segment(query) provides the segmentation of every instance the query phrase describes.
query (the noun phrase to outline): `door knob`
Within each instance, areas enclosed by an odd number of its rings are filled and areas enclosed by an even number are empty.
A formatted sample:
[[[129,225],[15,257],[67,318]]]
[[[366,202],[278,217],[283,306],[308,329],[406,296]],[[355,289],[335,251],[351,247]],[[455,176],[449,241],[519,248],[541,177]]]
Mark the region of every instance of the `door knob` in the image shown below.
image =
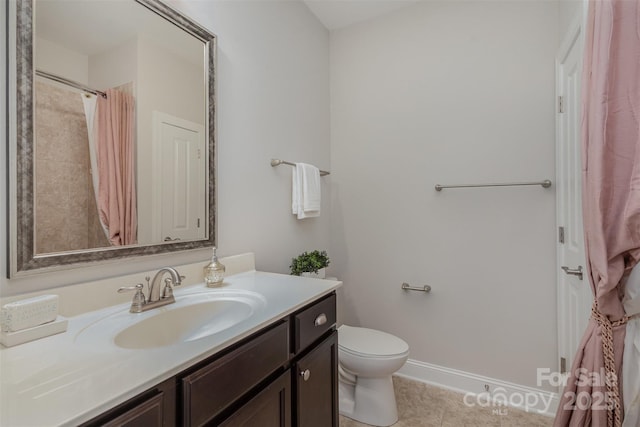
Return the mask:
[[[569,275],[573,275],[578,276],[579,280],[583,280],[583,273],[582,266],[578,266],[578,268],[576,269],[572,269],[566,266],[561,267],[564,272]]]
[[[300,372],[300,376],[302,377],[304,381],[308,381],[310,377],[311,374],[309,369],[303,370],[305,371]]]

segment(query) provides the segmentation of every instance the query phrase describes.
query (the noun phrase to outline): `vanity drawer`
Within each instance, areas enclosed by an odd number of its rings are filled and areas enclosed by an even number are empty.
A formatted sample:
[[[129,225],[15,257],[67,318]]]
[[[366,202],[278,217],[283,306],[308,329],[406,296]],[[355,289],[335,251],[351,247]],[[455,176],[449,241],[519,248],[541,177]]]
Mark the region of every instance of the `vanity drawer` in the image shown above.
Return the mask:
[[[182,379],[183,393],[183,426],[199,426],[205,424],[252,388],[278,369],[286,364],[288,360],[289,334],[288,322],[284,321],[277,326],[252,339],[241,346]]]
[[[336,295],[334,293],[293,315],[294,321],[294,353],[298,353],[312,343],[335,325],[336,321]]]

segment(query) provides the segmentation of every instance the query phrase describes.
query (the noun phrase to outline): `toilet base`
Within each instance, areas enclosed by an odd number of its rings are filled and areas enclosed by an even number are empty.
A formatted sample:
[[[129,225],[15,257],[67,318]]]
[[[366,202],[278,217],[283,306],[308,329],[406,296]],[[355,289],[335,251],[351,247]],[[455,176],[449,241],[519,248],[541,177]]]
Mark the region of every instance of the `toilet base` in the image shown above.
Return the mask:
[[[368,424],[375,426],[386,427],[393,425],[398,421],[398,416],[392,377],[388,376],[377,378],[366,378],[358,377],[355,386],[347,384],[343,382],[339,382],[339,410],[340,414],[356,421]]]

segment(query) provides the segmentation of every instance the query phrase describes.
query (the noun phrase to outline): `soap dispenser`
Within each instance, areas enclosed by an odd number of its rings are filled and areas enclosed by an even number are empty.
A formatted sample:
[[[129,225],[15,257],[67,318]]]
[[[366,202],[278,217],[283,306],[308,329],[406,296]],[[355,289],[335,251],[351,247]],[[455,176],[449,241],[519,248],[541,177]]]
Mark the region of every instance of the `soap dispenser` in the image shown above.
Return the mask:
[[[216,247],[212,247],[213,251],[211,262],[204,268],[204,278],[205,282],[208,287],[215,287],[219,286],[223,283],[225,270],[225,266],[219,262],[216,253]]]

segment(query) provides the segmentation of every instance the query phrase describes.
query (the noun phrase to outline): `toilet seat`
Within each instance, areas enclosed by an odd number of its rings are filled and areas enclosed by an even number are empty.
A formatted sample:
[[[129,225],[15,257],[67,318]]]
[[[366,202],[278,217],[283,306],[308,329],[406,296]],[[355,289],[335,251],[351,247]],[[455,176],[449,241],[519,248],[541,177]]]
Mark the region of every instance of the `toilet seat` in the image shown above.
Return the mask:
[[[381,331],[365,328],[343,325],[338,328],[338,346],[340,350],[355,356],[380,359],[393,358],[406,355],[409,350],[408,344],[403,340],[393,335]]]

